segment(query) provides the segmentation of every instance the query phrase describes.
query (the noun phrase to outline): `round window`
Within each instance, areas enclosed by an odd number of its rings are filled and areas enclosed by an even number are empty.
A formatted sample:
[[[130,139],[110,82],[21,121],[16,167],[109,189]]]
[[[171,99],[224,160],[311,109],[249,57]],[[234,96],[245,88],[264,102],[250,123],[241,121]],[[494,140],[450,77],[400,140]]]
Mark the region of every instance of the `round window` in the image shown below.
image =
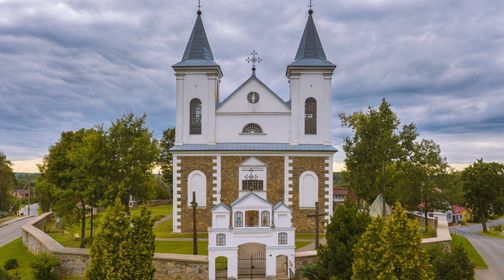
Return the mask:
[[[247,96],[247,98],[248,102],[254,104],[258,102],[259,100],[259,94],[256,92],[250,92]]]

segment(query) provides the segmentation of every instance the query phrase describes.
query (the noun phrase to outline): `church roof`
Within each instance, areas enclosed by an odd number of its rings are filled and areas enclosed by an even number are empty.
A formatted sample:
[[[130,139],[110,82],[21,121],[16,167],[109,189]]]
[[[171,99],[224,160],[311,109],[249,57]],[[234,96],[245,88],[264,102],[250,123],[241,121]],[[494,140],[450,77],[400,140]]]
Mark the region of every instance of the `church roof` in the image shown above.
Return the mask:
[[[335,65],[329,61],[327,59],[321,42],[312,16],[313,11],[310,10],[308,19],[302,36],[294,62],[289,65],[289,67],[294,66],[327,66],[334,67]]]
[[[195,151],[283,151],[291,151],[314,152],[331,152],[333,153],[338,151],[334,147],[330,145],[312,144],[307,144],[291,145],[287,143],[218,143],[214,145],[202,144],[189,144],[175,145],[169,150],[174,152]]]
[[[280,208],[284,208],[289,211],[291,211],[290,207],[289,207],[281,201],[280,201],[273,206],[273,211],[275,211],[279,209]]]
[[[200,11],[199,11],[190,37],[181,61],[174,65],[174,67],[209,66],[218,66],[214,59],[206,34],[202,20]]]
[[[222,208],[227,211],[230,212],[231,210],[228,206],[221,202],[220,203],[214,206],[211,210],[211,212],[213,212],[219,208]]]

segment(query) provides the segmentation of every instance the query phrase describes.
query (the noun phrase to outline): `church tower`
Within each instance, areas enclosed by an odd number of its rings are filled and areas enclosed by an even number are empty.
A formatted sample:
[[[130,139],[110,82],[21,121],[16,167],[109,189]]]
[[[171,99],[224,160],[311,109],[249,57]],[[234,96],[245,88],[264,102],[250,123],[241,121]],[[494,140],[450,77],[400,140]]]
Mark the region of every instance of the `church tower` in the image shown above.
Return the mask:
[[[327,59],[318,34],[313,18],[313,11],[311,8],[308,13],[308,18],[294,62],[287,66],[286,74],[290,84],[291,112],[291,123],[290,145],[307,144],[314,144],[331,145],[331,84],[332,76],[336,66]]]
[[[219,86],[222,73],[220,66],[214,60],[213,56],[205,31],[203,24],[200,10],[198,10],[196,21],[181,61],[173,65],[176,78],[176,104],[177,108],[176,119],[176,144],[208,144],[212,145],[216,143],[215,128],[215,106],[219,99]]]

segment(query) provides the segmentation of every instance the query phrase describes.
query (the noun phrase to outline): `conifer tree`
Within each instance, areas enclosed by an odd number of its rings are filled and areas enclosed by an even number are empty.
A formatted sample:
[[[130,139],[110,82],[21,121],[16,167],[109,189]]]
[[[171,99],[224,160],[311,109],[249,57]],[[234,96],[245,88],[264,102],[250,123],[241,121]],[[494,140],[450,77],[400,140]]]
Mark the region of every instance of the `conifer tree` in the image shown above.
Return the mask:
[[[395,277],[398,279],[432,279],[432,268],[428,260],[426,250],[421,244],[421,238],[419,234],[419,227],[417,222],[408,218],[405,211],[399,203],[396,203],[392,214],[387,220],[382,232],[382,236],[385,242],[383,244],[384,249],[381,258],[384,270],[378,275],[382,275],[384,279],[392,279]]]
[[[140,216],[133,216],[132,221],[132,225],[129,243],[129,251],[134,253],[131,260],[133,270],[131,279],[140,280],[149,280],[153,279],[155,270],[152,264],[155,247],[155,236],[152,230],[155,221],[151,217],[151,213],[145,205],[142,205]]]
[[[367,228],[365,233],[353,249],[354,254],[354,258],[352,266],[352,279],[356,280],[367,279],[375,279],[378,271],[382,270],[383,266],[381,259],[384,249],[382,245],[384,241],[381,235],[384,225],[384,220],[378,216],[377,218],[373,219]]]
[[[318,253],[320,261],[318,265],[318,272],[321,279],[327,279],[334,276],[338,279],[351,279],[352,274],[353,248],[365,231],[370,221],[368,213],[360,211],[356,205],[346,202],[345,204],[336,208],[327,229],[326,235],[327,245],[321,247]]]
[[[130,273],[132,270],[128,249],[130,225],[130,220],[125,211],[124,207],[119,198],[115,200],[114,205],[108,208],[105,213],[105,219],[101,229],[98,233],[93,243],[90,254],[91,260],[86,275],[86,279],[95,280],[131,279]]]
[[[374,220],[370,225],[354,250],[355,255],[354,262],[352,267],[353,271],[352,279],[414,279],[433,279],[432,267],[428,261],[426,252],[420,243],[419,227],[416,221],[408,219],[405,210],[396,202],[394,211],[390,217],[384,222],[379,219]]]

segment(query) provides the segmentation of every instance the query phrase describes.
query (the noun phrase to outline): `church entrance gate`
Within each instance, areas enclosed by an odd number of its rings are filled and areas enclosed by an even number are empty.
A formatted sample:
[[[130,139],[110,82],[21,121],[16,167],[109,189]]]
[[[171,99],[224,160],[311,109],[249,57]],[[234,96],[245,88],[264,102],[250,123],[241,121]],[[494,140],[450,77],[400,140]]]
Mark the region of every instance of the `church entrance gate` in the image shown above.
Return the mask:
[[[238,279],[264,279],[266,274],[266,258],[265,245],[261,244],[253,243],[247,243],[239,246],[238,255]]]

